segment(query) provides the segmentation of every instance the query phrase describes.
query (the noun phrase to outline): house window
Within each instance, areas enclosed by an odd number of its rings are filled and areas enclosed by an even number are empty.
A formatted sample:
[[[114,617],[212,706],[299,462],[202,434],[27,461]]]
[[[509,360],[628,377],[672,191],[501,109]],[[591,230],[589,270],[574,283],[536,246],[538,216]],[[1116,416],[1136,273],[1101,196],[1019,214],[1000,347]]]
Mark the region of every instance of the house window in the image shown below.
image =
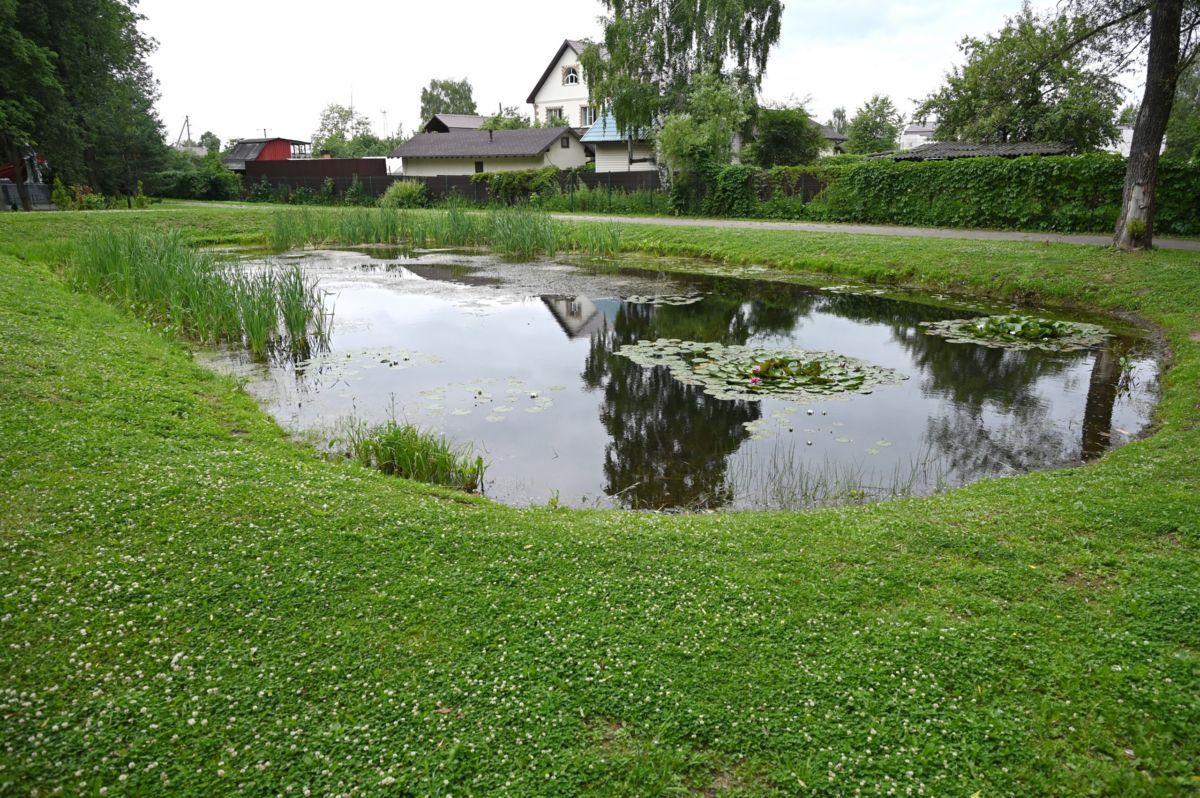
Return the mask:
[[[595,110],[589,106],[585,105],[580,107],[580,123],[581,127],[590,127],[595,121]]]
[[[549,123],[557,119],[565,120],[564,111],[563,107],[547,107],[545,112],[546,114],[546,122]]]
[[[564,69],[564,76],[563,81],[564,85],[576,85],[580,82],[578,68],[576,67],[568,67]]]
[[[560,144],[561,148],[566,149],[570,148],[570,136],[563,136],[560,140]]]
[[[476,161],[474,165],[474,171],[477,173],[482,173],[484,170],[484,163],[481,161]]]

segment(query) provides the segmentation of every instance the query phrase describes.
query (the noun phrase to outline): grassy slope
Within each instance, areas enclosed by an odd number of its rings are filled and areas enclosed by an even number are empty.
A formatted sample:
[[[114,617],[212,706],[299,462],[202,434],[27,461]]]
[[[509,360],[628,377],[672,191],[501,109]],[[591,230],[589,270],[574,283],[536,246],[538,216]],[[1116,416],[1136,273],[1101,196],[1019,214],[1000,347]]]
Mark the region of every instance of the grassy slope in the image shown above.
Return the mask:
[[[43,792],[183,795],[292,793],[650,795],[678,786],[705,794],[906,794],[946,795],[1179,794],[1197,790],[1200,755],[1200,457],[1200,263],[1180,252],[1124,257],[1079,247],[655,228],[628,229],[629,247],[895,281],[1067,299],[1140,313],[1163,326],[1175,351],[1155,434],[1084,468],[991,481],[939,498],[820,513],[658,517],[618,513],[510,509],[326,462],[289,441],[231,381],[205,373],[179,346],[92,298],[70,294],[44,263],[59,241],[95,224],[181,224],[207,242],[256,239],[264,210],[192,210],[0,218],[0,628],[0,794]]]

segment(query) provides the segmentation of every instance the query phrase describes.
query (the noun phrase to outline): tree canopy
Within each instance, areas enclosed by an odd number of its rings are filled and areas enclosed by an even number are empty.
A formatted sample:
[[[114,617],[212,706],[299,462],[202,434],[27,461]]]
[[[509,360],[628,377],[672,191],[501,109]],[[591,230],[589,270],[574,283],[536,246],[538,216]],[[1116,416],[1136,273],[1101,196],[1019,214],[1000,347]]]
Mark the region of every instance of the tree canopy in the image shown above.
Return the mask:
[[[756,135],[750,153],[754,162],[765,168],[777,166],[790,166],[808,163],[816,160],[824,142],[820,129],[803,106],[759,108],[755,119]]]
[[[458,80],[448,79],[432,79],[427,87],[422,89],[420,99],[421,104],[420,115],[422,125],[436,114],[477,114],[477,107],[473,95],[473,88],[467,79]]]
[[[335,158],[347,158],[389,155],[402,141],[402,130],[398,127],[394,134],[381,137],[376,134],[369,119],[355,110],[336,103],[331,103],[322,111],[317,130],[312,136],[313,152],[327,151]]]
[[[1172,158],[1200,160],[1200,67],[1194,64],[1180,79],[1177,86],[1175,100],[1167,126],[1165,155]]]
[[[848,127],[848,119],[845,107],[838,107],[833,110],[827,125],[838,133],[845,134]]]
[[[160,167],[168,155],[161,124],[153,109],[158,88],[145,61],[155,43],[140,33],[133,0],[0,0],[0,140],[6,160],[16,156],[19,148],[34,147],[45,156],[55,174],[66,183],[85,183],[104,193],[133,193],[140,176]]]
[[[731,160],[734,136],[744,130],[755,109],[752,90],[734,80],[727,79],[715,71],[709,71],[699,76],[685,101],[683,109],[668,115],[662,123],[657,138],[659,147],[667,164],[675,171],[698,172],[711,165],[724,166]]]
[[[967,36],[959,45],[966,63],[952,69],[942,87],[927,97],[914,114],[917,119],[937,118],[937,139],[995,143],[1038,141],[1066,143],[1080,150],[1096,149],[1116,140],[1118,134],[1114,121],[1124,91],[1094,45],[1075,44],[1089,24],[1083,16],[1060,15],[1041,18],[1026,4],[1018,15],[1009,18],[998,33],[979,39]]]
[[[708,72],[728,70],[757,87],[765,70],[770,49],[779,40],[782,0],[714,0],[710,2],[678,2],[674,0],[602,0],[608,15],[602,19],[604,30],[603,43],[586,46],[581,56],[593,106],[611,109],[619,130],[653,129],[666,113],[683,109],[695,78]]]
[[[890,150],[896,147],[903,119],[889,97],[876,94],[861,107],[857,111],[847,128],[846,152],[854,154],[868,154]]]
[[[485,130],[508,130],[535,127],[528,117],[522,115],[519,108],[514,106],[504,106],[495,114],[487,118],[480,127]]]

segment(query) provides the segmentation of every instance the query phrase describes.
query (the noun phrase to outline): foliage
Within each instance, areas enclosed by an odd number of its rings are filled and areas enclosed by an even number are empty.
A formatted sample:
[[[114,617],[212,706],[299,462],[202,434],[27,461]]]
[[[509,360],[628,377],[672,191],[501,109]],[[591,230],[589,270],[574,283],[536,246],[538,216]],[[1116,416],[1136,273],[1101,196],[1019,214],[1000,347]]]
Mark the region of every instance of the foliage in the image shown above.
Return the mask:
[[[496,114],[488,117],[481,125],[482,130],[502,130],[525,129],[535,126],[528,117],[523,115],[518,107],[504,107]]]
[[[528,201],[532,195],[536,194],[540,197],[547,197],[559,192],[559,172],[557,167],[551,166],[535,169],[487,172],[472,175],[472,182],[487,184],[490,196],[494,199],[507,204]]]
[[[412,425],[391,420],[375,427],[368,427],[360,423],[349,423],[345,440],[346,454],[363,465],[394,476],[470,492],[482,491],[486,465],[482,457],[473,455],[470,449],[456,447],[445,438],[425,432]]]
[[[1049,319],[1019,314],[1006,314],[966,319],[956,319],[921,323],[927,334],[945,337],[950,343],[970,343],[1015,350],[1038,349],[1053,351],[1068,351],[1092,348],[1102,343],[1111,333],[1098,325]]]
[[[678,382],[701,387],[704,392],[723,400],[757,401],[768,396],[794,401],[834,398],[850,393],[869,393],[881,387],[908,379],[899,372],[833,353],[801,350],[774,350],[756,347],[705,342],[660,339],[621,346],[619,354],[646,368],[665,367]]]
[[[0,0],[0,117],[0,155],[7,161],[21,146],[34,145],[65,183],[87,184],[104,193],[132,195],[138,179],[160,168],[167,151],[160,123],[152,107],[158,92],[146,61],[155,43],[137,29],[141,17],[127,0]]]
[[[420,119],[422,125],[428,122],[435,114],[463,114],[470,115],[478,113],[471,83],[466,79],[459,80],[432,78],[428,86],[422,89],[420,97]]]
[[[399,126],[394,133],[388,133],[382,138],[375,134],[371,121],[359,112],[336,103],[331,103],[322,111],[317,131],[312,134],[312,148],[314,153],[328,152],[334,158],[354,158],[388,156],[403,140],[403,131]]]
[[[71,196],[66,187],[59,176],[55,176],[53,180],[51,195],[51,202],[60,210],[69,210],[71,207]]]
[[[722,166],[729,163],[732,156],[731,146],[735,134],[742,132],[751,116],[754,106],[753,92],[740,81],[728,78],[715,71],[708,71],[699,76],[688,94],[683,109],[666,117],[657,136],[658,145],[665,161],[673,171],[695,173],[708,164]]]
[[[751,153],[753,162],[762,167],[787,166],[810,163],[816,160],[824,144],[819,127],[802,106],[773,108],[760,107],[756,117],[756,133]]]
[[[663,114],[681,110],[697,78],[728,69],[748,84],[758,86],[767,63],[770,48],[778,41],[783,8],[780,0],[722,0],[706,4],[678,3],[667,0],[602,0],[610,16],[603,18],[604,34],[603,45],[589,44],[580,57],[588,82],[592,105],[612,110],[619,130],[654,129]]]
[[[151,195],[181,199],[214,200],[230,200],[239,198],[241,191],[241,177],[225,168],[219,152],[212,152],[201,158],[186,152],[172,149],[168,155],[165,169],[148,176],[147,183]]]
[[[1173,105],[1166,132],[1166,148],[1164,155],[1168,157],[1186,160],[1200,160],[1200,65],[1193,65],[1179,80]]]
[[[221,148],[221,142],[220,138],[210,131],[206,131],[199,137],[199,145],[205,148],[209,154],[214,154],[220,152]]]
[[[749,217],[754,215],[762,192],[761,184],[766,174],[758,168],[750,165],[729,165],[720,170],[717,174],[712,190],[706,199],[703,210],[708,214],[722,216]]]
[[[1097,63],[1098,55],[1093,48],[1073,46],[1089,23],[1084,17],[1060,15],[1041,18],[1026,4],[1018,15],[1008,19],[1000,32],[981,39],[965,37],[959,46],[966,63],[952,70],[941,88],[927,97],[914,114],[918,119],[938,118],[936,138],[946,141],[1013,142],[1034,141],[1066,143],[1079,150],[1094,150],[1117,139],[1114,121],[1124,90],[1104,65]]]
[[[848,126],[848,119],[845,107],[836,107],[833,111],[831,117],[827,123],[827,125],[839,133],[846,133]]]
[[[418,180],[398,180],[391,184],[380,199],[380,206],[386,208],[409,208],[424,207],[427,202],[425,183]]]
[[[889,97],[876,94],[857,110],[847,129],[848,140],[845,145],[846,151],[851,154],[865,154],[876,153],[895,149],[904,121]]]
[[[1121,109],[1118,115],[1117,122],[1120,125],[1128,125],[1132,126],[1136,121],[1139,109],[1139,106],[1135,103],[1127,103]]]
[[[611,191],[601,184],[592,189],[585,183],[579,182],[573,188],[548,197],[542,196],[540,207],[549,211],[586,213],[593,212],[640,215],[663,215],[669,213],[671,209],[668,195],[664,192],[656,190],[621,191],[615,189]]]
[[[368,195],[358,175],[354,173],[350,184],[344,193],[342,200],[346,205],[355,206],[372,206],[377,204],[376,199]]]

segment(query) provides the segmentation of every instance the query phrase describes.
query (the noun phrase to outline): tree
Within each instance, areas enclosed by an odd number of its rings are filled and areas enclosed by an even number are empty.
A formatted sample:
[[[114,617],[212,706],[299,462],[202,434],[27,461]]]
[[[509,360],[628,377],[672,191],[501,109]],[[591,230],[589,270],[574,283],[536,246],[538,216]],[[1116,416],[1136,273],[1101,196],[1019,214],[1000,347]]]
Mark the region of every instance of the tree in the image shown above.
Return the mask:
[[[485,130],[506,130],[530,128],[534,126],[527,117],[520,114],[520,108],[509,106],[500,108],[498,113],[487,118],[480,127]]]
[[[682,3],[675,0],[601,0],[610,15],[601,19],[604,29],[603,45],[589,44],[579,57],[588,81],[591,102],[594,107],[611,109],[618,129],[627,135],[638,129],[657,132],[667,113],[681,110],[695,79],[703,74],[727,69],[742,81],[758,88],[772,46],[779,40],[782,0],[717,0],[707,3]],[[663,176],[669,184],[669,174],[664,171]]]
[[[773,108],[765,107],[759,108],[756,119],[757,134],[752,149],[753,161],[762,167],[787,166],[809,163],[817,159],[824,142],[820,129],[803,106]]]
[[[859,109],[848,125],[846,151],[855,154],[868,154],[895,149],[904,118],[898,112],[889,97],[876,94]]]
[[[219,152],[221,148],[221,140],[215,134],[210,131],[205,131],[200,137],[199,144],[207,150],[209,154]]]
[[[1118,125],[1133,125],[1136,119],[1139,109],[1135,103],[1128,103],[1122,107],[1118,115],[1117,122]]]
[[[11,158],[14,147],[33,145],[46,157],[56,175],[66,183],[83,182],[104,193],[133,193],[141,176],[162,166],[167,154],[161,123],[152,109],[158,89],[146,61],[155,43],[140,33],[133,0],[0,0],[0,40],[5,48],[0,59],[1,106],[0,137]]]
[[[838,107],[833,110],[832,115],[827,125],[838,133],[845,134],[848,127],[848,121],[845,107]]]
[[[428,87],[421,89],[421,120],[423,124],[436,114],[477,114],[477,109],[472,87],[468,80],[432,79]]]
[[[325,107],[321,113],[317,131],[312,134],[312,146],[314,151],[328,150],[338,157],[343,157],[349,141],[357,137],[373,136],[372,124],[368,118],[348,107],[335,103],[331,103]]]
[[[18,7],[16,0],[0,0],[0,54],[0,104],[0,160],[7,159],[15,168],[14,178],[23,208],[28,211],[32,206],[21,165],[27,147],[38,142],[40,132],[38,123],[49,108],[57,105],[63,93],[55,72],[53,51],[26,37],[17,27]]]
[[[1166,148],[1164,156],[1181,159],[1200,159],[1200,67],[1195,65],[1179,80],[1176,91],[1175,100],[1166,130]]]
[[[1101,51],[1116,67],[1124,67],[1135,54],[1144,53],[1146,57],[1146,76],[1145,87],[1134,129],[1130,155],[1128,159],[1122,205],[1114,236],[1114,245],[1123,250],[1149,248],[1153,240],[1154,205],[1160,152],[1171,114],[1180,77],[1195,63],[1200,52],[1200,0],[1074,0],[1070,8],[1085,20],[1084,31],[1070,44],[1074,47],[1091,46]]]
[[[938,118],[937,140],[1000,143],[1036,141],[1065,143],[1079,150],[1093,150],[1118,139],[1114,121],[1123,90],[1092,48],[1069,47],[1087,23],[1083,18],[1063,15],[1042,19],[1026,4],[1018,15],[1008,19],[1000,32],[981,39],[965,37],[959,46],[965,57],[965,65],[953,68],[942,87],[927,97],[914,114],[918,119]]]
[[[743,131],[754,110],[754,98],[751,90],[738,82],[724,77],[715,71],[709,71],[700,76],[687,97],[684,109],[668,115],[662,124],[657,137],[659,147],[666,162],[672,170],[679,172],[699,172],[709,166],[724,166],[732,159],[732,146],[735,134]]]

